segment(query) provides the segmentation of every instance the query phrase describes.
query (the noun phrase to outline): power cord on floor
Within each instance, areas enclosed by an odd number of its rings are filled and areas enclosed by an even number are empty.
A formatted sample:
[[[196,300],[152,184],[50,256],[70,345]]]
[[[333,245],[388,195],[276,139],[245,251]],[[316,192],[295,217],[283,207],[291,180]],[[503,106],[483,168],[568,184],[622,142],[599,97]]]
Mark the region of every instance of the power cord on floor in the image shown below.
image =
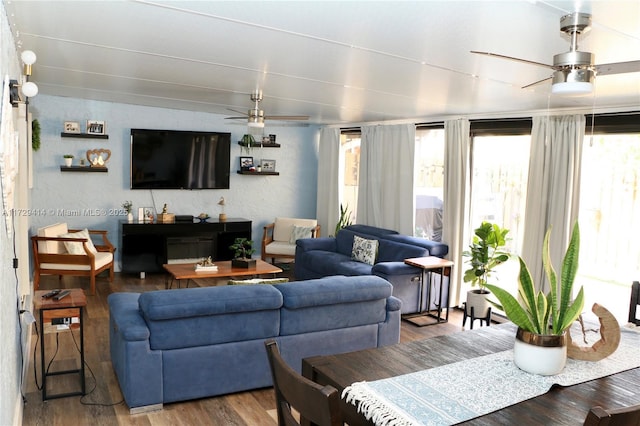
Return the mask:
[[[85,401],[85,398],[92,394],[97,388],[97,380],[95,375],[93,371],[85,359],[84,364],[89,371],[93,380],[93,387],[90,391],[85,393],[80,399],[81,404],[89,406],[94,406],[109,407],[119,405],[124,403],[124,399],[119,400],[121,401],[111,403],[91,402]],[[75,336],[72,331],[71,334],[75,346],[79,354],[82,352],[76,340]]]
[[[88,364],[85,359],[84,364],[89,371],[93,380],[93,388],[88,392],[81,396],[80,401],[81,404],[89,406],[96,406],[109,407],[119,405],[124,403],[124,398],[117,402],[111,403],[91,402],[85,401],[85,398],[92,394],[97,388],[97,380],[95,375],[89,364]],[[37,323],[35,323],[36,338],[36,342],[34,346],[34,378],[37,389],[42,391],[43,387],[38,382],[36,361],[37,359],[36,355],[38,343],[43,344],[40,341]],[[59,347],[59,333],[56,331],[56,347],[53,356],[47,365],[45,374],[49,373],[50,368],[58,353]],[[68,329],[70,333],[78,354],[81,354],[81,350],[72,329]],[[26,402],[26,396],[23,395],[23,402]]]

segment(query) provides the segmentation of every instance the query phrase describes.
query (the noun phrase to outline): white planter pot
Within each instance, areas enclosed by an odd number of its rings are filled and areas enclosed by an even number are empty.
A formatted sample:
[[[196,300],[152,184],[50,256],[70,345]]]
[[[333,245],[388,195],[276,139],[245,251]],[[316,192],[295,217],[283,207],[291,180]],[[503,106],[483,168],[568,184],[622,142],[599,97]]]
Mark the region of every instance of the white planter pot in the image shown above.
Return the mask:
[[[133,214],[130,211],[127,215],[127,219],[129,223],[132,223],[134,220]]]
[[[475,308],[474,309],[474,318],[486,318],[488,310],[491,306],[487,299],[487,298],[491,296],[491,291],[475,289],[467,291],[466,308],[467,316],[471,316],[471,307]]]
[[[514,345],[514,362],[518,368],[528,373],[548,376],[558,374],[564,369],[567,357],[567,344],[566,333],[562,335],[541,335],[530,333],[519,328],[516,337]]]
[[[65,166],[70,167],[72,166],[73,159],[71,158],[64,158],[64,160]]]

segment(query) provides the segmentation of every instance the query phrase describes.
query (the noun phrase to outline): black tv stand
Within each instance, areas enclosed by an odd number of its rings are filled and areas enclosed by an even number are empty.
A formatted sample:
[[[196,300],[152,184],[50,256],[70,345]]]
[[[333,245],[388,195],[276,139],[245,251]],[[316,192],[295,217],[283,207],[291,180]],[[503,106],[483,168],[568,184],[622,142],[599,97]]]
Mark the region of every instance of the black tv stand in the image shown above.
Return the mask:
[[[210,256],[214,260],[231,260],[234,254],[229,248],[237,237],[251,239],[252,227],[252,221],[238,218],[221,222],[215,219],[210,219],[206,222],[144,223],[120,221],[121,270],[125,273],[140,273],[142,278],[146,272],[163,272],[163,264],[178,260],[191,260],[195,261]]]

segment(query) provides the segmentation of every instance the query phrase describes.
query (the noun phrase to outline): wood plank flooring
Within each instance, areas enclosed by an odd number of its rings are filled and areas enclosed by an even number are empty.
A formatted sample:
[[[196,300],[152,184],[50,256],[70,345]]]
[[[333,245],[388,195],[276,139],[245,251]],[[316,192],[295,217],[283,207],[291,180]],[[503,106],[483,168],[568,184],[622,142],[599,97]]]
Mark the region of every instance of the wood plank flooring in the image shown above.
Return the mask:
[[[110,284],[105,276],[99,277],[96,284],[96,296],[89,295],[89,284],[87,279],[76,277],[64,277],[60,282],[57,277],[43,277],[40,289],[69,288],[83,288],[87,294],[87,305],[85,313],[85,350],[87,395],[42,401],[40,369],[40,342],[36,342],[35,329],[32,336],[30,352],[24,355],[29,360],[24,389],[25,399],[23,425],[204,425],[273,426],[277,425],[274,396],[271,388],[257,390],[179,403],[165,404],[163,410],[147,413],[131,415],[123,399],[110,359],[109,344],[107,296],[113,292],[141,292],[165,288],[165,276],[161,274],[148,274],[144,280],[135,275],[116,273],[114,282]],[[75,332],[75,339],[68,333],[59,333],[57,345],[55,334],[46,335],[47,363],[51,362],[50,371],[79,367],[79,358],[76,345],[79,334]],[[462,331],[462,311],[452,310],[448,323],[420,328],[406,321],[401,322],[401,342],[407,342]],[[55,377],[49,380],[56,383],[55,390],[48,386],[49,392],[78,389],[78,375]],[[189,286],[217,285],[210,280],[197,280]],[[34,349],[37,362],[36,370],[34,375]],[[281,275],[290,277],[292,271],[288,270]]]

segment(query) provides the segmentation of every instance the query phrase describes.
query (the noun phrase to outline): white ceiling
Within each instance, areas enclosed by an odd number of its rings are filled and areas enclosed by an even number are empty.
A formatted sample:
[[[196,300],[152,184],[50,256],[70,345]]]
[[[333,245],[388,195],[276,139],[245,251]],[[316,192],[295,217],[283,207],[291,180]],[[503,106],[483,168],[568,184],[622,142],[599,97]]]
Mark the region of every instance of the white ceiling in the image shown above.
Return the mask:
[[[31,49],[39,56],[31,78],[45,94],[235,115],[230,109],[245,111],[253,106],[248,94],[257,87],[265,91],[261,107],[267,115],[309,115],[311,123],[342,124],[410,119],[424,121],[459,116],[513,115],[550,108],[640,110],[640,72],[597,77],[595,97],[551,97],[549,82],[525,90],[520,87],[550,76],[551,69],[472,54],[470,50],[488,51],[551,64],[554,54],[569,51],[569,39],[559,31],[560,16],[576,10],[593,14],[593,28],[579,42],[580,50],[595,53],[596,64],[640,60],[640,1],[585,1],[577,8],[569,1],[428,1],[412,2],[380,1],[273,1],[39,1],[3,0],[20,50]]]

